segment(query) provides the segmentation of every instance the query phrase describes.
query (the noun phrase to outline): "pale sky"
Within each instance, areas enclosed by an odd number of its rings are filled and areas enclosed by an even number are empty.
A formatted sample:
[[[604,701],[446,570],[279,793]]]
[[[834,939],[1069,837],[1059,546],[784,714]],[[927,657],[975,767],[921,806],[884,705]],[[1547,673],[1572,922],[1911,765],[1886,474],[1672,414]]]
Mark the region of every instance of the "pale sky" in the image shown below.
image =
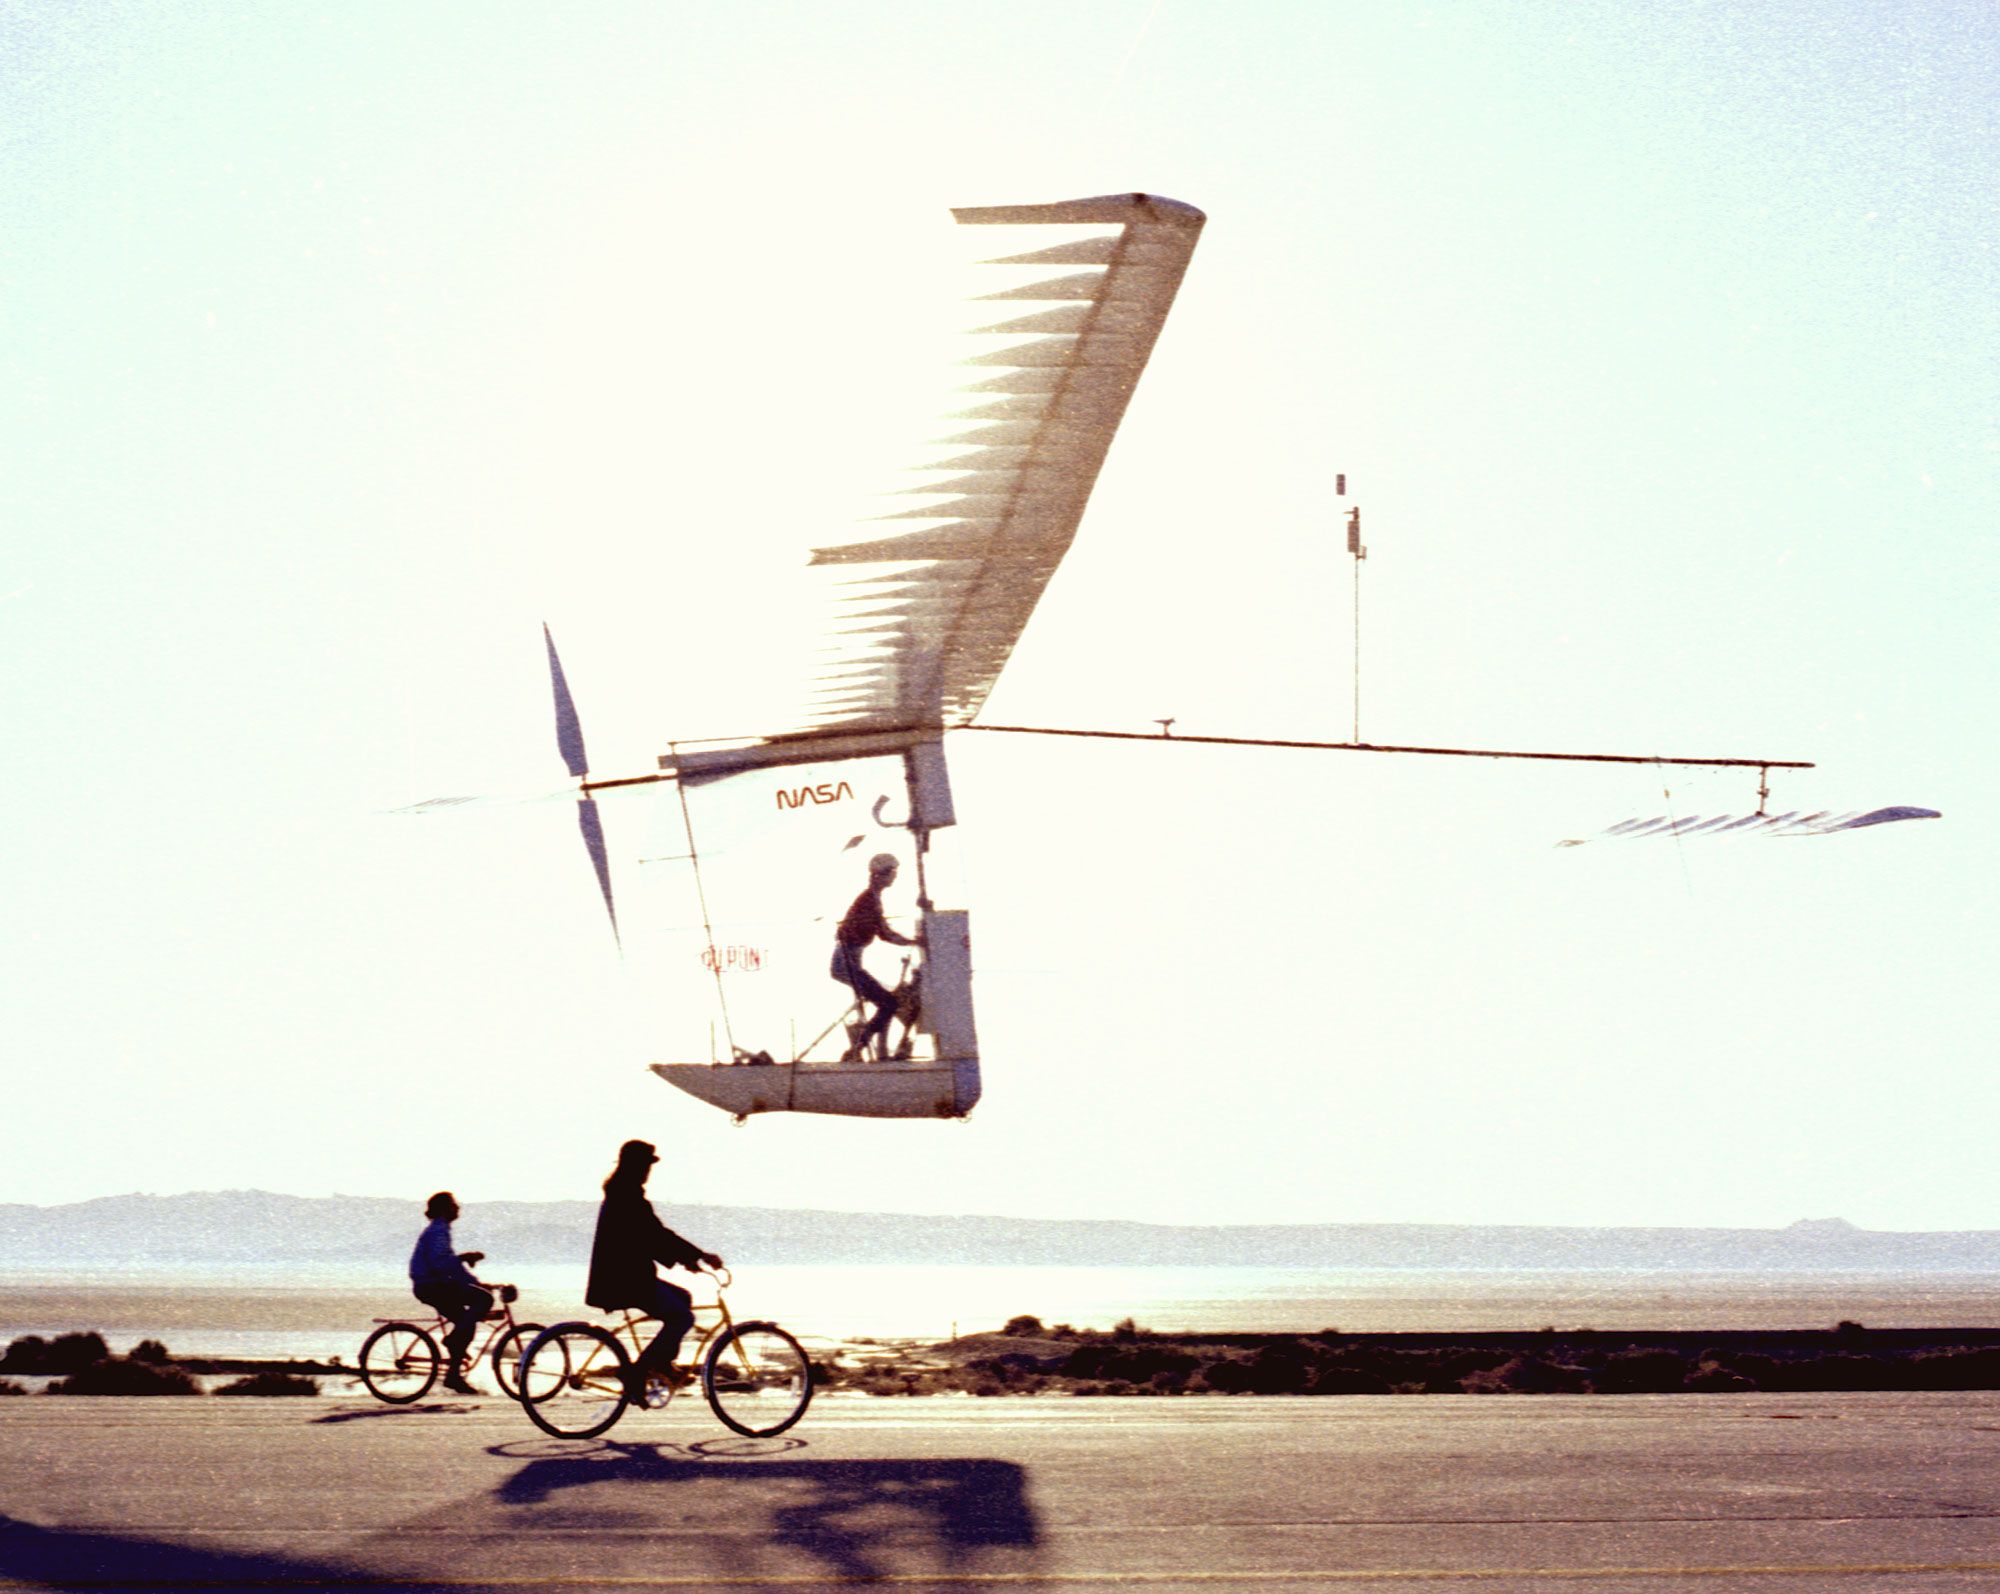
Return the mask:
[[[6,688],[3,1201],[54,1203],[141,1189],[589,1199],[627,1135],[659,1140],[666,1201],[1213,1222],[1398,1221],[1766,1226],[1831,1215],[1878,1228],[1997,1228],[1992,633],[2000,439],[1993,206],[2000,23],[1988,4],[901,4],[29,4],[0,9],[0,626]],[[1035,203],[1130,189],[1199,205],[1210,223],[1076,541],[991,701],[992,722],[1319,738],[1350,731],[1352,591],[1340,513],[1364,508],[1362,735],[1378,742],[1815,760],[1774,784],[1781,807],[1939,807],[1944,820],[1816,840],[1553,846],[1637,813],[1754,809],[1755,773],[1696,779],[1653,771],[955,738],[956,901],[971,912],[986,1097],[966,1124],[727,1119],[653,1079],[660,970],[615,951],[563,805],[406,820],[382,811],[438,793],[560,786],[538,625],[556,618],[599,769],[648,760],[779,624],[731,561],[754,524],[845,516],[852,491],[899,485],[906,342],[939,315],[910,261],[953,205]],[[610,679],[589,666],[704,624],[724,635],[700,671]]]

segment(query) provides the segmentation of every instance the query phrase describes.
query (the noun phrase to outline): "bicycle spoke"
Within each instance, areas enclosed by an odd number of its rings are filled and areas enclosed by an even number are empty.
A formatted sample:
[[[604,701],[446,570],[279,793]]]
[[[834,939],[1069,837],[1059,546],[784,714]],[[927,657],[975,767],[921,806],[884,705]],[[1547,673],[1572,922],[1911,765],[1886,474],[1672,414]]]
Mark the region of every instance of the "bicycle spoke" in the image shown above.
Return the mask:
[[[718,1339],[703,1363],[703,1392],[718,1418],[733,1430],[753,1437],[782,1433],[800,1419],[810,1401],[813,1387],[811,1363],[795,1339],[774,1324],[753,1322],[737,1325]]]
[[[411,1323],[392,1323],[381,1326],[364,1341],[358,1362],[363,1382],[376,1397],[392,1404],[408,1404],[428,1392],[441,1370],[441,1354],[436,1343],[428,1333]]]
[[[589,1324],[561,1324],[539,1335],[528,1348],[519,1364],[523,1407],[537,1426],[558,1437],[594,1437],[615,1423],[627,1404],[623,1354],[609,1335]]]
[[[510,1327],[496,1338],[491,1350],[491,1365],[502,1392],[512,1398],[519,1399],[523,1397],[519,1380],[521,1356],[544,1330],[540,1324],[522,1323]]]

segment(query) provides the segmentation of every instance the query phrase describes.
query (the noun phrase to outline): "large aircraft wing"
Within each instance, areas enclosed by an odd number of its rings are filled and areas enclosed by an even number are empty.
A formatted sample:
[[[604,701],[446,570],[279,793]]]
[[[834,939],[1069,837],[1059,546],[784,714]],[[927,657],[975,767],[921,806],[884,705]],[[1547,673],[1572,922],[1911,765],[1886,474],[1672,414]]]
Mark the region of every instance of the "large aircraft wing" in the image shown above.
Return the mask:
[[[977,713],[1071,541],[1125,409],[1167,316],[1205,219],[1191,206],[1143,193],[1056,203],[954,210],[960,226],[992,229],[1004,252],[985,259],[999,285],[978,297],[983,308],[967,365],[977,370],[953,419],[964,424],[922,468],[927,478],[898,496],[915,500],[814,549],[810,562],[832,630],[815,658],[807,697],[790,724],[756,727],[762,740],[947,729],[966,724]]]

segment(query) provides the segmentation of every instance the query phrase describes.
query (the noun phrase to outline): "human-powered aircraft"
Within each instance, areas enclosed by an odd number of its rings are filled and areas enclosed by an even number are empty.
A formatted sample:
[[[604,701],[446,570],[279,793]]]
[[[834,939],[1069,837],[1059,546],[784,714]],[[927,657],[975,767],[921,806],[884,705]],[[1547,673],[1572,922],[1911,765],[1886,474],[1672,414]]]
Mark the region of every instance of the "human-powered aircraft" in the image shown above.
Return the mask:
[[[947,738],[961,731],[1108,737],[1127,733],[975,723],[996,680],[1077,531],[1097,477],[1187,271],[1206,218],[1190,205],[1135,192],[1060,203],[954,210],[956,222],[1000,243],[984,260],[995,285],[983,294],[957,427],[900,508],[849,538],[802,540],[787,613],[814,615],[809,646],[790,655],[798,668],[734,725],[674,740],[649,771],[607,776],[591,769],[580,715],[553,638],[544,627],[560,754],[573,781],[578,824],[614,934],[625,940],[602,805],[655,789],[655,826],[636,862],[672,876],[684,912],[661,940],[668,976],[659,999],[678,1016],[697,1004],[713,1014],[707,1044],[651,1066],[663,1080],[738,1117],[781,1111],[880,1117],[963,1118],[981,1096],[969,913],[933,900],[933,841],[956,822],[946,758]],[[828,968],[835,915],[863,885],[868,861],[884,853],[907,867],[913,941],[896,989],[901,1033],[877,1055],[855,1055],[858,1013],[844,1014]],[[1627,821],[1604,835],[1822,834],[1935,814],[1910,807],[1849,814],[1763,813],[1770,769],[1811,766],[1772,759],[1701,759],[1363,744],[1347,743],[1175,735],[1133,736],[1152,745],[1232,745],[1480,757],[1762,767],[1758,813],[1732,819]],[[1354,513],[1348,551],[1364,558]]]

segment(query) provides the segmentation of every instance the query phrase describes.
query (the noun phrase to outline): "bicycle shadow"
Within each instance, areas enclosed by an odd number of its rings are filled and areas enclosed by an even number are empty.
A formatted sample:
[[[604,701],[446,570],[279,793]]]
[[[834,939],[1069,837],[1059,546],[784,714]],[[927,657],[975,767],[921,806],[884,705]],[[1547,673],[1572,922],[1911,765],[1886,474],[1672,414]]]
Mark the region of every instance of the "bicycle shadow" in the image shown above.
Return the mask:
[[[676,1534],[676,1564],[720,1577],[829,1575],[844,1581],[898,1580],[946,1575],[1021,1576],[1033,1571],[1041,1538],[1022,1466],[994,1459],[822,1460],[797,1456],[804,1443],[795,1439],[776,1452],[689,1449],[664,1444],[606,1444],[598,1450],[533,1458],[495,1492],[495,1499],[525,1531],[578,1532],[595,1528],[625,1534],[672,1529]]]
[[[477,1406],[460,1400],[412,1404],[403,1406],[388,1406],[377,1404],[324,1414],[309,1420],[314,1425],[346,1424],[351,1422],[439,1415],[461,1415],[482,1410]]]

